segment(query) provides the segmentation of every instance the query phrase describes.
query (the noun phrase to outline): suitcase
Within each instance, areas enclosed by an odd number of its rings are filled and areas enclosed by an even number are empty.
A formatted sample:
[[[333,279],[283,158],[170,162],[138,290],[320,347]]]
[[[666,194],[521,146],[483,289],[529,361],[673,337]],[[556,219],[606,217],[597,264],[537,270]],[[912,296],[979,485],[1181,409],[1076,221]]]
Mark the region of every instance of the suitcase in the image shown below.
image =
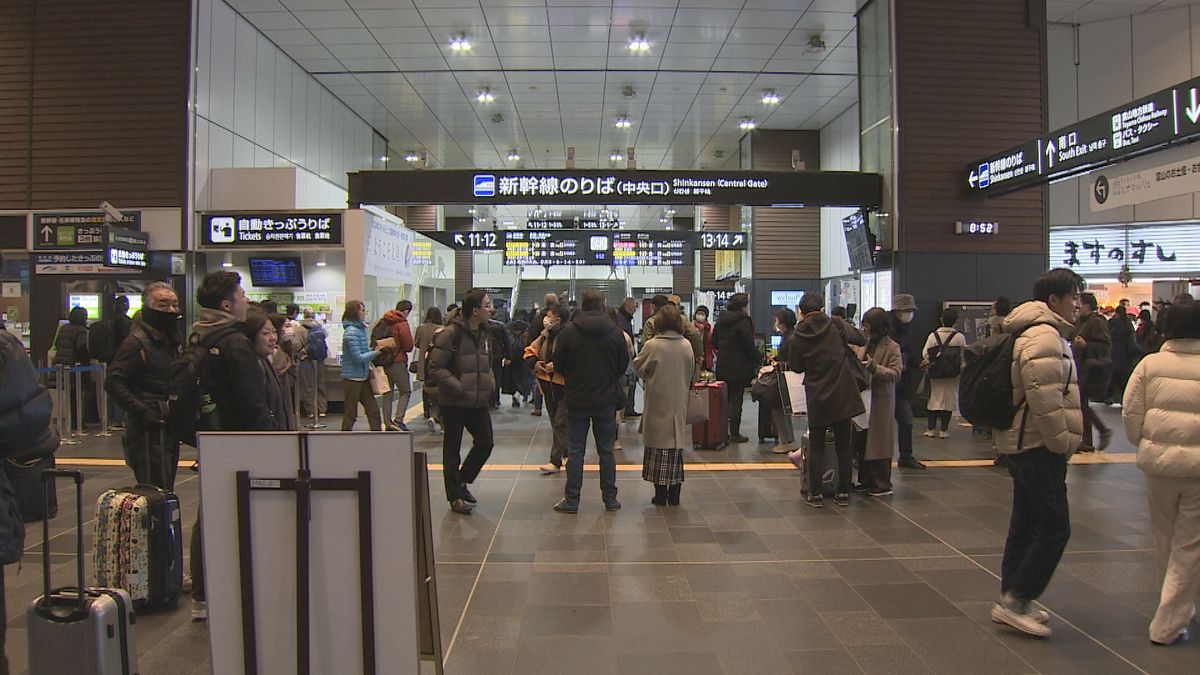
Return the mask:
[[[702,449],[721,449],[729,444],[728,401],[727,382],[720,381],[706,383],[696,383],[692,387],[707,389],[709,397],[709,416],[707,421],[699,423],[693,425],[693,443],[695,448]]]
[[[48,502],[44,497],[41,475],[44,470],[55,468],[54,456],[48,456],[25,461],[20,461],[10,458],[4,461],[3,468],[15,494],[24,522],[39,521],[47,517],[54,518],[58,511],[57,495],[54,490],[50,490]]]
[[[772,408],[759,401],[758,408],[758,437],[760,444],[769,438],[779,442],[779,437],[772,418]]]
[[[832,430],[827,430],[826,433],[823,466],[820,489],[821,494],[825,497],[832,498],[835,493],[837,481],[837,454]],[[801,493],[806,496],[810,493],[808,466],[810,459],[810,435],[807,428],[801,438]]]
[[[135,616],[130,596],[124,590],[112,588],[84,588],[82,484],[82,472],[54,470],[43,473],[46,492],[53,492],[55,478],[60,476],[73,477],[76,486],[77,510],[77,568],[78,586],[52,589],[50,579],[50,555],[43,555],[44,594],[34,601],[27,614],[27,633],[30,675],[61,675],[65,673],[76,675],[137,675],[137,656],[134,637]],[[49,521],[43,521],[43,553],[49,553]]]
[[[102,493],[97,502],[94,561],[96,586],[121,588],[127,591],[140,609],[169,608],[175,605],[183,590],[183,537],[179,499],[175,494],[153,485],[139,484]]]

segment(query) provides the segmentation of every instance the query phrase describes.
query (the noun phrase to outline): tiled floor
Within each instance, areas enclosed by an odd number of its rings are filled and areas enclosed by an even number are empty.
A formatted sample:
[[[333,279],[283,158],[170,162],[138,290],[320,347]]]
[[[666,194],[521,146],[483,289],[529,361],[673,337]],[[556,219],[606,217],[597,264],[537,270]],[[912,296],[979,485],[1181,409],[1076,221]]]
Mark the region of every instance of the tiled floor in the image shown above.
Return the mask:
[[[631,466],[618,474],[622,511],[604,512],[595,471],[586,475],[581,512],[573,517],[552,512],[564,478],[530,471],[487,470],[472,488],[481,503],[470,518],[450,513],[440,498],[433,503],[443,641],[450,675],[521,673],[926,673],[1200,673],[1200,643],[1158,649],[1148,644],[1147,627],[1157,596],[1142,475],[1129,463],[1073,466],[1068,474],[1074,536],[1045,599],[1055,634],[1050,640],[1031,640],[990,622],[987,609],[998,593],[997,570],[1006,529],[1011,488],[1007,475],[990,467],[897,470],[894,498],[856,498],[849,508],[810,509],[801,502],[794,471],[688,471],[681,507],[660,508],[649,505],[650,490],[632,465],[640,464],[641,448],[634,425],[625,425],[618,461]],[[206,628],[188,622],[183,604],[177,611],[139,617],[139,648],[144,673],[208,673]],[[491,464],[536,466],[546,460],[547,421],[507,407],[494,415],[497,445]],[[8,567],[9,655],[16,674],[25,670],[24,611],[41,586],[39,546],[32,546],[20,571]],[[917,438],[917,455],[929,459],[990,458],[990,449],[957,427],[948,441]],[[716,452],[688,453],[689,460],[747,463],[783,461],[753,444]],[[120,468],[88,468],[87,499],[129,478]],[[197,487],[194,475],[184,471],[179,490],[186,516],[194,513]],[[418,432],[416,442],[440,462],[440,439]],[[54,553],[59,579],[69,574],[71,557]],[[91,441],[80,454],[115,454]],[[1119,425],[1119,410],[1102,410],[1105,418]],[[441,494],[440,473],[431,477],[434,496]],[[72,536],[59,536],[54,549],[72,544]],[[67,518],[59,517],[54,532],[66,533]],[[1110,452],[1132,452],[1120,440]],[[41,541],[35,529],[28,543]]]

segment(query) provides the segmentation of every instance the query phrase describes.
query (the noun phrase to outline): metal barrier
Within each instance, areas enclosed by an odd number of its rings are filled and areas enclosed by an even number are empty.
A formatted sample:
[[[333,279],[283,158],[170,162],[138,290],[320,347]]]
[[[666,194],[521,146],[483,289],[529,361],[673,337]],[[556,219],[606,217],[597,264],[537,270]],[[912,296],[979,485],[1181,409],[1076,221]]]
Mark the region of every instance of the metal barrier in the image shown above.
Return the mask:
[[[107,377],[107,372],[108,364],[102,362],[99,365],[99,375],[96,385],[96,396],[98,412],[100,419],[100,430],[95,435],[98,437],[107,437],[112,435],[109,425],[108,406],[108,397],[105,386]]]

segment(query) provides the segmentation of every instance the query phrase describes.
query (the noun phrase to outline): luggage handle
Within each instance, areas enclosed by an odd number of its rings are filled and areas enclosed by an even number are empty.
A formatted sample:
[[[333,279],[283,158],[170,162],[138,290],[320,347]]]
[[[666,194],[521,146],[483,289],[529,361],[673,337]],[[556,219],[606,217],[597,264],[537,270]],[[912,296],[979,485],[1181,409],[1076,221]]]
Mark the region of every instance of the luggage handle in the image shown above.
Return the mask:
[[[51,606],[51,590],[49,518],[49,498],[57,478],[71,477],[76,485],[77,536],[77,558],[78,596],[76,613],[86,612],[86,595],[84,583],[84,564],[82,486],[84,478],[82,472],[73,470],[47,469],[42,472],[43,492],[43,502],[47,516],[43,521],[43,569],[44,591],[42,602],[42,607],[48,610]]]

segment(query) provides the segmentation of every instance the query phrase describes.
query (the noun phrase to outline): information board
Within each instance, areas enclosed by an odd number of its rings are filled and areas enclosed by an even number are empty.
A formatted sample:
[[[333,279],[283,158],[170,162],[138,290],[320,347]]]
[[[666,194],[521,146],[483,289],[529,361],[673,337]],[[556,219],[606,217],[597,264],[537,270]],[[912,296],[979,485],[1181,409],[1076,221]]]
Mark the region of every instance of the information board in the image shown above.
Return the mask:
[[[611,234],[580,231],[504,231],[504,265],[512,266],[533,265],[560,266],[599,265],[606,266],[612,264],[611,251]]]
[[[210,213],[202,215],[200,226],[201,245],[216,247],[244,247],[285,246],[294,247],[342,245],[342,214],[338,212],[256,212],[252,213]]]
[[[612,236],[612,263],[614,267],[637,266],[676,266],[693,264],[693,251],[690,233],[678,233],[667,231],[642,231],[638,232],[614,232]]]
[[[1200,134],[1200,78],[1196,78],[1070,125],[974,163],[967,169],[965,177],[969,191],[978,194],[998,194],[1034,184],[1073,175],[1144,153],[1164,145],[1193,139]]]

